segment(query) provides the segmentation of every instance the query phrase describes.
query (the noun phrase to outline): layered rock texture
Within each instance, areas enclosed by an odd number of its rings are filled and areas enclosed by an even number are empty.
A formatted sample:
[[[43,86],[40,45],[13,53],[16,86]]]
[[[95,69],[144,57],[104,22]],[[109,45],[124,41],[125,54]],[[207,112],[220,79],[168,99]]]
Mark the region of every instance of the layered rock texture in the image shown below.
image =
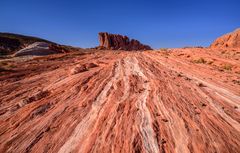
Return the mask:
[[[210,47],[213,48],[240,48],[240,29],[239,29],[235,30],[235,31],[224,35],[218,38],[212,43]]]
[[[141,44],[138,40],[132,39],[131,40],[126,36],[124,36],[116,34],[111,34],[104,32],[100,33],[99,34],[99,38],[100,46],[97,48],[101,49],[116,50],[126,50],[130,51],[135,50],[152,50],[150,46]]]
[[[80,48],[70,46],[62,45],[43,39],[35,37],[9,33],[0,33],[0,57],[1,55],[14,56],[26,56],[30,55],[37,56],[43,56],[51,54],[64,53],[78,51],[82,49]]]
[[[54,43],[40,38],[28,36],[21,35],[17,34],[7,33],[0,33],[0,55],[9,55],[14,53],[36,42],[43,42],[51,44],[55,44]]]
[[[190,48],[164,51],[127,52],[123,51],[116,52],[112,51],[87,51],[38,57],[24,61],[19,58],[0,62],[0,69],[6,69],[0,72],[0,153],[11,153],[240,153],[240,67],[239,63],[240,55],[240,50],[231,50]]]
[[[43,56],[52,54],[65,53],[69,52],[70,50],[65,47],[67,46],[63,46],[55,44],[51,44],[44,42],[36,42],[20,50],[15,53],[14,52],[14,56]]]
[[[48,43],[44,42],[36,42],[32,44],[23,49],[20,50],[15,53],[14,56],[21,56],[32,55],[39,56],[52,54],[59,53],[58,51],[52,49],[51,50],[49,46],[51,46]]]

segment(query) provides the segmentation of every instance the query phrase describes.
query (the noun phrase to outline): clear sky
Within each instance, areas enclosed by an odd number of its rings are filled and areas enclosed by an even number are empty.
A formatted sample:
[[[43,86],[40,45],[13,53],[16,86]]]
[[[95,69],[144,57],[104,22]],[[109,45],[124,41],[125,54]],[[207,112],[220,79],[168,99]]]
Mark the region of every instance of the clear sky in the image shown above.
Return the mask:
[[[41,37],[58,43],[82,47],[93,47],[98,45],[97,32],[107,32],[121,34],[137,39],[143,43],[147,44],[154,48],[182,47],[187,46],[208,46],[217,37],[240,27],[240,0],[0,0],[0,31],[16,33]]]

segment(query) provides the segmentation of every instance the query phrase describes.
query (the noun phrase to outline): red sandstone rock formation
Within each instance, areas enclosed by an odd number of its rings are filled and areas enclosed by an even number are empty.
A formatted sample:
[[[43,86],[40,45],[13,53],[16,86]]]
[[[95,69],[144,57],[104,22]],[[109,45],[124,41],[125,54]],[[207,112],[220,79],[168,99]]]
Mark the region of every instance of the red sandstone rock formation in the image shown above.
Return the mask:
[[[132,39],[131,40],[126,36],[119,35],[115,34],[111,34],[104,32],[100,33],[99,34],[99,38],[100,46],[97,48],[102,49],[119,50],[152,50],[150,46],[141,44],[138,40]]]
[[[240,48],[240,29],[239,29],[235,30],[235,31],[224,35],[218,38],[212,43],[210,47],[213,48]]]

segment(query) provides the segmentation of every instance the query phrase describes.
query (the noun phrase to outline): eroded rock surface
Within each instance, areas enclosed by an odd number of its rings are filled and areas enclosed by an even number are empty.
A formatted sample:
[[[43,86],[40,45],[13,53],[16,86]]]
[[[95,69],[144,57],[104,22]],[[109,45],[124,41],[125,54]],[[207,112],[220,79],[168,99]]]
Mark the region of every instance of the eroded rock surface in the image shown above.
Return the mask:
[[[26,61],[6,61],[0,64],[9,71],[0,72],[0,153],[8,152],[17,153],[27,152],[38,153],[46,152],[56,153],[168,153],[240,153],[240,83],[240,68],[239,64],[240,50],[232,50],[189,48],[164,51],[125,52],[99,51],[61,54],[39,57]]]
[[[130,50],[128,51],[135,50],[152,50],[150,46],[141,44],[138,40],[132,39],[131,40],[126,36],[124,36],[116,34],[111,34],[104,32],[103,33],[99,33],[99,40],[100,44],[98,48],[101,49],[118,50]]]
[[[213,48],[240,48],[240,29],[239,29],[235,30],[235,31],[224,35],[218,38],[212,43],[210,47]]]

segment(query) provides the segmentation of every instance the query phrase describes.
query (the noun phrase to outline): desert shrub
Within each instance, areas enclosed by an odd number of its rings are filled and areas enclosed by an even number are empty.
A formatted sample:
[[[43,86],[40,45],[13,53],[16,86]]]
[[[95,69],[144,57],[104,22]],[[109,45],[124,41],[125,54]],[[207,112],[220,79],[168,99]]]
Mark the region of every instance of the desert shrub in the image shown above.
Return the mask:
[[[233,83],[236,84],[240,85],[240,80],[232,80]]]
[[[208,61],[207,64],[211,65],[212,63],[213,65],[213,61]]]
[[[224,64],[222,68],[225,70],[227,70],[231,71],[232,69],[232,65],[230,64]]]
[[[193,63],[202,64],[206,63],[207,61],[203,58],[202,57],[198,59],[192,61]]]
[[[9,69],[16,68],[16,65],[10,62],[4,61],[0,61],[0,67],[7,70]]]
[[[205,48],[202,46],[184,46],[183,49],[194,48]]]
[[[225,54],[226,52],[226,50],[222,51],[221,50],[221,54]]]
[[[8,65],[8,63],[4,61],[1,61],[0,64],[0,66],[4,66]]]
[[[160,51],[168,51],[168,49],[166,48],[160,48]]]

